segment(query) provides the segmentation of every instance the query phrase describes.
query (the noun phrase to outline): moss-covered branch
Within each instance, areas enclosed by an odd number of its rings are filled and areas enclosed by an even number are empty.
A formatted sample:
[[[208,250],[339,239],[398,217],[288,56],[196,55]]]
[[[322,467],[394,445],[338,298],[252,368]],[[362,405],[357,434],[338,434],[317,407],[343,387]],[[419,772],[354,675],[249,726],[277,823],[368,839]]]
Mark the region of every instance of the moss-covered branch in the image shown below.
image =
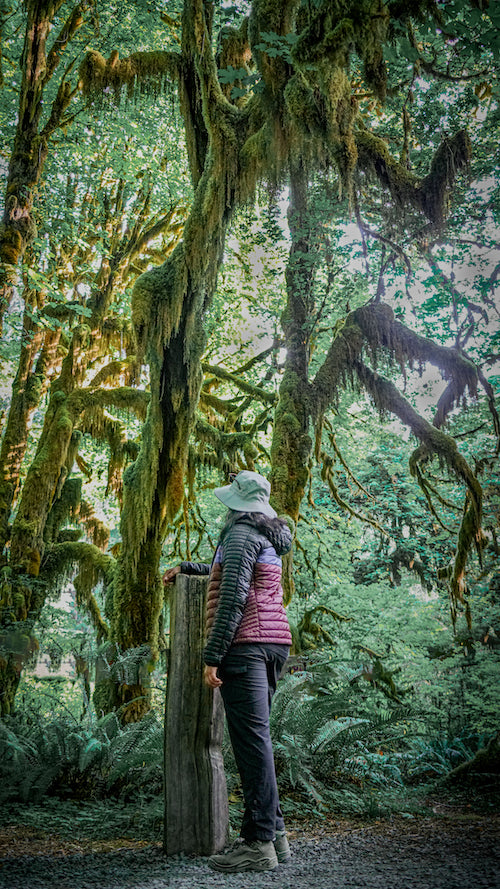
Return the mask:
[[[123,87],[129,96],[133,95],[136,89],[141,91],[159,89],[163,87],[165,80],[175,81],[178,75],[180,58],[178,53],[165,51],[141,52],[132,53],[129,57],[120,59],[118,51],[114,50],[106,60],[98,51],[92,51],[87,53],[79,69],[80,86],[85,97],[97,97],[107,90],[111,91],[119,103]]]
[[[84,410],[89,414],[96,408],[113,407],[116,409],[135,414],[140,419],[145,420],[148,406],[150,401],[150,393],[144,390],[124,386],[115,388],[96,388],[79,390]]]
[[[109,638],[109,627],[103,618],[93,592],[99,584],[103,584],[105,589],[111,583],[113,575],[115,562],[112,556],[103,553],[97,546],[83,542],[69,541],[53,545],[47,553],[42,564],[42,575],[44,580],[54,586],[77,570],[73,581],[77,596],[77,604],[85,609],[89,615],[97,631],[99,641]]]
[[[445,347],[417,334],[395,319],[391,307],[381,303],[371,303],[357,309],[347,316],[312,384],[313,392],[312,398],[315,416],[319,417],[329,405],[335,402],[337,388],[348,376],[354,363],[366,348],[375,362],[380,350],[384,350],[400,367],[404,374],[406,365],[429,362],[439,368],[444,378],[454,381],[449,393],[456,405],[467,389],[472,396],[477,392],[478,372],[473,363],[457,350]]]
[[[358,157],[358,167],[363,171],[374,174],[389,191],[397,206],[402,207],[408,206],[425,214],[433,224],[442,225],[447,213],[449,196],[457,174],[468,166],[472,149],[470,139],[466,131],[460,131],[452,137],[445,139],[434,154],[429,172],[426,176],[420,178],[411,172],[392,156],[386,142],[380,137],[366,129],[359,129],[355,134]]]
[[[246,432],[226,433],[217,429],[205,420],[198,418],[194,427],[194,436],[200,444],[200,458],[203,463],[203,445],[208,443],[215,453],[219,467],[222,467],[225,456],[232,465],[236,462],[236,457],[239,452],[245,456],[246,468],[254,469],[253,461],[257,454],[257,449],[251,437]]]
[[[482,515],[482,489],[480,484],[453,439],[421,417],[392,383],[374,372],[358,360],[354,366],[357,377],[370,394],[379,410],[395,414],[404,424],[408,426],[425,447],[428,456],[435,454],[448,468],[451,473],[466,484],[467,493],[464,513],[458,537],[457,548],[450,580],[451,596],[454,603],[465,603],[465,566],[471,547],[480,548],[482,539],[481,527]],[[418,477],[413,459],[410,465],[410,472]]]
[[[239,389],[251,396],[256,400],[260,401],[266,404],[272,405],[277,402],[277,395],[274,393],[270,393],[258,386],[253,385],[245,381],[236,373],[230,372],[219,366],[211,365],[202,361],[202,369],[204,373],[208,373],[220,380],[230,382]]]
[[[97,388],[106,384],[111,384],[121,380],[125,386],[130,386],[137,381],[140,373],[140,365],[134,356],[123,359],[117,359],[107,362],[95,375],[92,379],[91,384],[92,388]]]
[[[54,74],[66,49],[76,33],[82,26],[84,22],[84,14],[92,5],[91,0],[84,0],[81,2],[77,3],[66,20],[53,39],[51,48],[47,55],[46,69],[44,76],[44,85],[48,82]]]

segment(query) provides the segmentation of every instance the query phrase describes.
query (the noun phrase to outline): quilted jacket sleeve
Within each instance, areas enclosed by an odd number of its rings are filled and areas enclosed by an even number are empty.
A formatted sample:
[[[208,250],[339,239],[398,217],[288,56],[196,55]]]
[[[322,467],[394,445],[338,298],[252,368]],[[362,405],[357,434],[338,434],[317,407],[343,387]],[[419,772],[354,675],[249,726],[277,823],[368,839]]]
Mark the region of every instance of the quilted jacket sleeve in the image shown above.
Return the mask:
[[[262,547],[262,540],[252,527],[238,522],[228,533],[223,542],[222,572],[217,610],[204,653],[204,660],[207,665],[218,666],[229,649],[241,621],[249,590],[255,563]]]
[[[206,563],[190,562],[181,562],[180,566],[182,574],[191,575],[208,575],[210,572],[211,565]]]

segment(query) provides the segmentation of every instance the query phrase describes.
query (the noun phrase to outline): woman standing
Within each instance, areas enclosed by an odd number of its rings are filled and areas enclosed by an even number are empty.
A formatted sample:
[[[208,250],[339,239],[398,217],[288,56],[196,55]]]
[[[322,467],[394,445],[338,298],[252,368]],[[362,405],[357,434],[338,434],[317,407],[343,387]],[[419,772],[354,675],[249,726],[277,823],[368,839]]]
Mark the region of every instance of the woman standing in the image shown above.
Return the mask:
[[[239,842],[226,853],[212,856],[208,863],[213,869],[227,873],[270,870],[291,857],[279,802],[269,724],[270,707],[279,676],[288,656],[291,634],[282,602],[281,571],[281,556],[290,550],[292,537],[288,526],[269,504],[270,485],[266,479],[257,473],[245,470],[238,473],[231,485],[214,490],[216,497],[229,509],[211,566],[200,563],[185,562],[165,573],[164,582],[170,582],[179,571],[188,574],[210,574],[207,603],[207,640],[204,652],[205,682],[212,688],[220,687],[232,746],[242,785],[245,804]]]

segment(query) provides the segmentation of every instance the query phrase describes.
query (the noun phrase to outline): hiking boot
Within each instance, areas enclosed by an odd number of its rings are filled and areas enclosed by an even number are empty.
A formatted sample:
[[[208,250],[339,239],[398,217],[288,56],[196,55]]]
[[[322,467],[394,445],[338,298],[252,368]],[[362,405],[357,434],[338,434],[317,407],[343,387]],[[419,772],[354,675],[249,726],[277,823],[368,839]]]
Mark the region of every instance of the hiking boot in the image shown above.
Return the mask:
[[[276,831],[276,837],[274,841],[274,846],[277,857],[278,863],[285,863],[291,860],[291,853],[285,829]]]
[[[277,867],[278,861],[274,846],[272,841],[247,841],[243,840],[233,846],[230,850],[225,853],[211,856],[208,861],[209,867],[220,872],[229,873],[252,871],[262,871],[271,870]]]

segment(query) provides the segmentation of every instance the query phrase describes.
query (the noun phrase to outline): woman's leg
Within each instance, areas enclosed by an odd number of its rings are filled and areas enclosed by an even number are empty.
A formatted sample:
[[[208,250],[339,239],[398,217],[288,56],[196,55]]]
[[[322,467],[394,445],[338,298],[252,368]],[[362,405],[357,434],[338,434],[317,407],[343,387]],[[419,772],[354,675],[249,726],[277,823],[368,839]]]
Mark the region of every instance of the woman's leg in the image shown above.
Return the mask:
[[[269,724],[270,705],[279,673],[276,663],[263,646],[246,646],[242,651],[238,646],[226,657],[221,674],[223,684],[221,688],[231,742],[242,784],[245,803],[245,808],[240,835],[247,841],[274,839],[276,828],[281,829],[284,824],[280,810]]]

